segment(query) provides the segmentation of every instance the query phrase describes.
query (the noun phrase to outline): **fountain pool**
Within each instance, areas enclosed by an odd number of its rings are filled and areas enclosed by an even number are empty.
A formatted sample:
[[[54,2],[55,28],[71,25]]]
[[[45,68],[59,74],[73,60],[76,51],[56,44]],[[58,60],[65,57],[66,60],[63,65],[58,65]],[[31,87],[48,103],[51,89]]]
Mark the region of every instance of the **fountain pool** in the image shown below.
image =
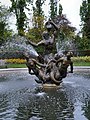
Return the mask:
[[[73,74],[69,74],[68,73],[67,78],[63,79],[63,81],[61,85],[57,88],[44,88],[40,85],[36,83],[34,79],[37,77],[33,76],[32,76],[29,74],[27,69],[16,69],[12,70],[4,70],[0,71],[0,120],[90,120],[90,68],[89,70],[81,69],[75,69]]]

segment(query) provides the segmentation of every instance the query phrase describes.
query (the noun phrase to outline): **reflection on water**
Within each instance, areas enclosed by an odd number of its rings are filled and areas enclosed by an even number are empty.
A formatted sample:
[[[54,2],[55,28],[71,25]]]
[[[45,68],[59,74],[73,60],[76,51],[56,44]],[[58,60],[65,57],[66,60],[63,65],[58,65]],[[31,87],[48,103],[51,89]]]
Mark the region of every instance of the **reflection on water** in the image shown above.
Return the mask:
[[[73,74],[69,74],[63,81],[62,85],[58,88],[44,88],[40,85],[34,82],[35,76],[30,76],[26,70],[22,71],[14,71],[12,72],[8,71],[0,72],[0,120],[89,120],[90,118],[90,74],[84,71],[77,72],[77,71]]]
[[[22,105],[23,109],[20,110],[22,111],[18,111],[19,114],[24,113],[25,107],[26,109],[28,114],[29,111],[29,115],[28,117],[26,113],[26,115],[28,118],[26,119],[32,118],[29,120],[33,120],[31,119],[36,118],[42,120],[53,120],[57,119],[58,120],[68,118],[73,118],[73,108],[65,97],[64,93],[59,91],[53,90],[51,91],[49,91],[44,94],[39,96],[40,95],[35,94],[34,97],[31,98],[29,102],[28,100],[28,103],[23,104],[23,102],[19,107],[20,109]],[[18,116],[19,118],[17,119],[20,119],[20,115]]]
[[[90,100],[85,102],[85,106],[83,108],[84,112],[85,110],[85,115],[88,119],[89,120],[90,118]]]

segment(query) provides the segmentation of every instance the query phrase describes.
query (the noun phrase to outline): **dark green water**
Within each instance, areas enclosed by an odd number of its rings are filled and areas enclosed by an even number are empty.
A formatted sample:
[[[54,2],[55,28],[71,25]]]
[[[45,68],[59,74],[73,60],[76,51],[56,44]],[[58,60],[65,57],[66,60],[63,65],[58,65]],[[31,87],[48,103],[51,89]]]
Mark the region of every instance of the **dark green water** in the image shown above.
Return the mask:
[[[34,78],[35,80],[35,76],[31,76],[29,75],[27,70],[23,70],[17,71],[19,70],[15,71],[0,71],[0,120],[90,120],[90,71],[76,71],[72,74],[68,74],[67,78],[63,79],[63,81],[62,85],[58,88],[46,88],[46,89],[36,83],[35,84]]]

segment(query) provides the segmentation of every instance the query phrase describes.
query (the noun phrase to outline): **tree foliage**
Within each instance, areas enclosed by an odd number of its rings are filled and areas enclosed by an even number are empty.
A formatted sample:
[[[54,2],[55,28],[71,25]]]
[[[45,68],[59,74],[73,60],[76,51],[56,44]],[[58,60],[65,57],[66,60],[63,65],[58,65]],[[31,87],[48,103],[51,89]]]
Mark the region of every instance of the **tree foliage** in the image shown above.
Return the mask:
[[[67,19],[66,15],[62,14],[60,15],[58,15],[53,19],[55,23],[59,26],[60,30],[58,30],[66,36],[64,37],[70,38],[74,37],[76,29],[76,28],[72,26],[70,21]]]
[[[17,22],[16,22],[18,33],[19,35],[23,35],[24,34],[25,26],[25,22],[27,17],[25,11],[26,6],[27,8],[27,2],[31,3],[33,1],[29,0],[10,0],[12,3],[12,7],[11,5],[10,11],[13,12],[16,16],[16,18]]]
[[[45,0],[36,0],[36,4],[35,2],[36,6],[36,8],[34,8],[38,11],[37,12],[38,17],[39,15],[43,15],[43,13],[44,13],[42,9],[42,5],[44,4]],[[33,10],[34,10],[34,9],[33,8]]]
[[[90,26],[89,28],[90,24],[90,0],[83,0],[82,5],[81,7],[80,5],[80,13],[82,25],[82,32],[83,36],[87,36],[85,37],[90,38]]]
[[[10,17],[9,13],[10,14],[8,9],[4,6],[0,6],[0,45],[6,41],[7,41],[7,37],[11,36],[12,33],[11,30],[8,29],[8,21],[7,23],[8,19],[9,15]]]
[[[36,0],[35,5],[34,7],[33,5],[33,16],[32,20],[33,28],[30,28],[28,33],[28,37],[33,40],[37,42],[38,41],[42,39],[41,36],[42,33],[44,28],[44,11],[42,9],[42,5],[44,4],[45,0]]]
[[[41,29],[43,25],[44,21],[44,11],[42,9],[42,5],[44,4],[45,0],[36,0],[35,5],[37,6],[33,6],[33,27]]]
[[[75,43],[78,51],[79,50],[85,50],[90,49],[90,41],[89,38],[88,40],[86,36],[82,37],[81,37],[78,35],[77,34],[75,38]]]
[[[50,18],[52,18],[52,20],[55,16],[63,14],[62,13],[62,9],[63,11],[62,6],[59,2],[59,9],[58,6],[58,1],[56,0],[50,0]]]
[[[82,31],[81,29],[82,34],[82,38],[80,42],[78,44],[80,45],[80,49],[86,50],[84,49],[90,49],[90,0],[83,0],[82,3],[82,5],[80,7],[80,13],[82,25]]]

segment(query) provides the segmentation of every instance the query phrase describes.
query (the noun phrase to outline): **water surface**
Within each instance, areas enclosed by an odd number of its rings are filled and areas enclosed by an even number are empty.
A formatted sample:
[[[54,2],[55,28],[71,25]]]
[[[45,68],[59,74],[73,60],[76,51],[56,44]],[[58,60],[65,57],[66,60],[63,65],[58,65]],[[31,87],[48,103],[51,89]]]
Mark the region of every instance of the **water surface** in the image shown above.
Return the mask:
[[[33,80],[37,77],[29,75],[27,70],[18,70],[16,71],[0,71],[0,120],[90,120],[90,70],[89,72],[85,70],[75,70],[73,74],[68,74],[67,78],[63,79],[63,82],[60,87],[56,88],[43,88],[42,85],[39,85]]]

